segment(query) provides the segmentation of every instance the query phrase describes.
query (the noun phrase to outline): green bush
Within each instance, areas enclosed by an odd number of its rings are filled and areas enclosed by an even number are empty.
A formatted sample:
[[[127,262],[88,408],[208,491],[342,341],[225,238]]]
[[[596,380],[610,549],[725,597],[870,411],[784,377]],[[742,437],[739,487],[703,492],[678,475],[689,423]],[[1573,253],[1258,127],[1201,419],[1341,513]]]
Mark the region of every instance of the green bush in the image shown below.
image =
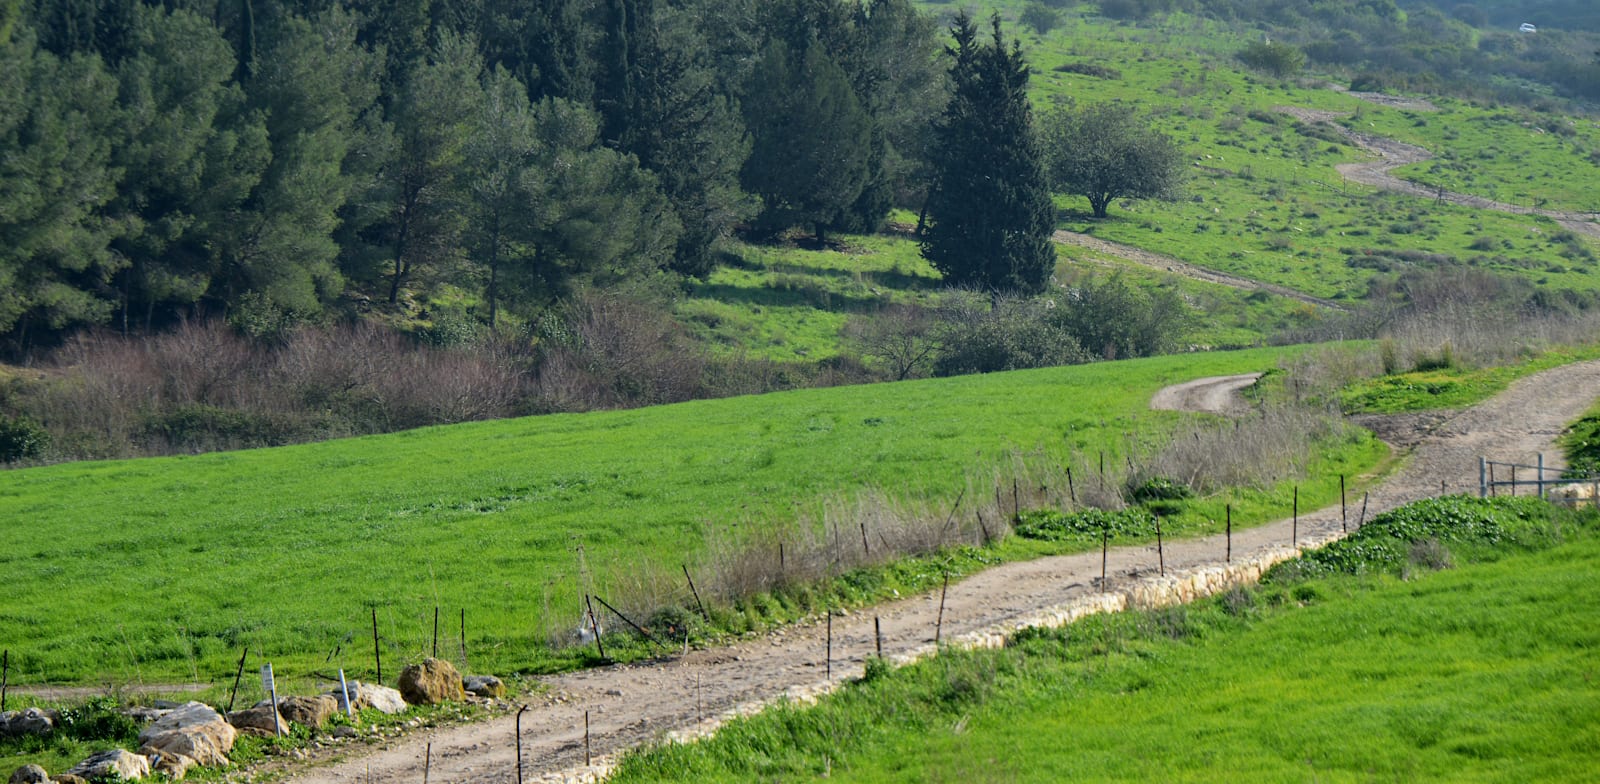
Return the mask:
[[[29,417],[23,416],[14,418],[0,417],[0,462],[8,463],[41,457],[50,444],[50,434],[40,425]]]
[[[1108,533],[1112,539],[1150,536],[1154,536],[1156,521],[1154,515],[1144,508],[1137,507],[1115,511],[1092,509],[1069,513],[1052,510],[1023,511],[1015,532],[1025,538],[1047,541],[1096,541]]]

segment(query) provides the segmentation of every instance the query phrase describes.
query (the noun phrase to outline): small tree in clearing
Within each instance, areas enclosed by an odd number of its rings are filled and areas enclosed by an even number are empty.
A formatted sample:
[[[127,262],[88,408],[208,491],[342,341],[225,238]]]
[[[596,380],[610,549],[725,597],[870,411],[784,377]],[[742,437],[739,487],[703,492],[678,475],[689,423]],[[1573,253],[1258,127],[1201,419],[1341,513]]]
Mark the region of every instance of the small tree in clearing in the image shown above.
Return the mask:
[[[1044,121],[1047,174],[1052,190],[1087,197],[1095,218],[1106,218],[1108,205],[1116,199],[1173,198],[1184,178],[1184,152],[1169,138],[1149,128],[1131,107],[1122,104],[1106,103],[1055,113]]]

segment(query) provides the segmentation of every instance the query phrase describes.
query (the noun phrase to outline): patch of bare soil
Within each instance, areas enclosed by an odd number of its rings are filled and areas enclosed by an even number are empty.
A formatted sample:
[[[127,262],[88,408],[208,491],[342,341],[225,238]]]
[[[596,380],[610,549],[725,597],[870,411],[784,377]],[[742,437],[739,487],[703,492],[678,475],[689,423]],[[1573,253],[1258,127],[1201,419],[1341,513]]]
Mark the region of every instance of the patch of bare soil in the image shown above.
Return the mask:
[[[1193,411],[1232,414],[1248,410],[1249,404],[1240,393],[1252,385],[1262,376],[1261,372],[1227,376],[1207,377],[1163,388],[1152,397],[1150,408],[1157,410]]]
[[[549,692],[523,716],[523,758],[528,780],[560,779],[584,765],[584,722],[587,714],[596,757],[660,739],[666,731],[693,725],[701,718],[825,681],[825,627],[818,621],[715,649],[699,650],[653,663],[601,668],[541,679]],[[1553,438],[1593,402],[1600,385],[1600,360],[1560,367],[1523,379],[1492,400],[1441,419],[1418,435],[1403,469],[1371,489],[1366,516],[1442,492],[1476,492],[1478,456],[1526,462],[1539,452],[1553,452]],[[516,780],[515,721],[510,715],[477,724],[419,733],[380,748],[301,771],[289,780],[306,784],[422,781],[425,749],[432,745],[431,776],[435,781],[499,783]],[[945,638],[991,628],[1095,591],[1101,565],[1099,552],[1004,564],[951,585],[943,615]],[[832,679],[857,678],[874,647],[874,617],[882,621],[884,653],[892,656],[932,643],[940,600],[936,591],[834,618]],[[1226,545],[1221,536],[1167,543],[1166,562],[1169,569],[1187,569],[1221,562]],[[1109,552],[1111,584],[1156,570],[1154,547],[1127,547]],[[1292,522],[1284,520],[1233,534],[1233,551],[1244,554],[1290,542]],[[1302,536],[1328,535],[1342,530],[1338,506],[1300,517]],[[1348,524],[1354,526],[1361,502],[1353,497]]]

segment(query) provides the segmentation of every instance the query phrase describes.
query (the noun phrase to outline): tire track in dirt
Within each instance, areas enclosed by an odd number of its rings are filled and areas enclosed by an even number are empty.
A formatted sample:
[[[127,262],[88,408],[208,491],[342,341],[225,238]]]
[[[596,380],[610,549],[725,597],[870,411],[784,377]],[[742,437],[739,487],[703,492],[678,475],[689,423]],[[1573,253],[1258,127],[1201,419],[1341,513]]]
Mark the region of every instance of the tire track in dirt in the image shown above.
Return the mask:
[[[1304,122],[1324,124],[1370,154],[1378,157],[1372,161],[1339,164],[1334,168],[1347,180],[1379,189],[1450,203],[1471,208],[1514,214],[1549,217],[1568,230],[1600,240],[1600,223],[1596,223],[1593,216],[1582,213],[1528,207],[1495,201],[1487,198],[1429,187],[1395,176],[1394,171],[1401,167],[1430,160],[1434,157],[1430,150],[1384,137],[1354,131],[1336,122],[1350,115],[1344,113],[1280,105],[1275,110]]]
[[[1105,240],[1089,235],[1057,229],[1051,239],[1058,244],[1075,246],[1117,257],[1149,268],[1196,280],[1248,291],[1265,291],[1309,304],[1334,310],[1345,310],[1343,306],[1333,301],[1312,296],[1300,291],[1187,263],[1174,257],[1155,253],[1131,246]]]
[[[786,627],[765,636],[652,663],[611,666],[540,679],[549,691],[523,718],[523,760],[532,781],[576,781],[600,771],[584,771],[583,728],[587,711],[596,756],[616,753],[663,737],[666,732],[696,725],[701,718],[823,684],[825,632],[822,622]],[[1600,386],[1600,360],[1559,367],[1522,379],[1492,400],[1432,422],[1418,435],[1404,467],[1370,491],[1367,516],[1440,492],[1476,492],[1478,456],[1525,462],[1552,447],[1555,436],[1592,403]],[[421,780],[425,747],[432,744],[431,775],[436,781],[495,784],[516,780],[514,719],[508,715],[481,723],[418,733],[379,749],[296,772],[287,780],[304,784],[397,783]],[[1098,591],[1099,552],[999,565],[951,585],[943,614],[945,638],[1006,626],[1008,622]],[[939,598],[936,591],[833,618],[833,681],[859,676],[874,647],[874,616],[882,620],[885,654],[893,656],[921,649],[933,641]],[[1225,545],[1221,536],[1167,543],[1168,570],[1193,569],[1220,563]],[[1156,570],[1154,547],[1125,547],[1108,553],[1112,587]],[[1243,556],[1288,544],[1292,523],[1283,520],[1234,533],[1233,551]],[[1301,538],[1336,536],[1342,527],[1337,506],[1300,516]]]

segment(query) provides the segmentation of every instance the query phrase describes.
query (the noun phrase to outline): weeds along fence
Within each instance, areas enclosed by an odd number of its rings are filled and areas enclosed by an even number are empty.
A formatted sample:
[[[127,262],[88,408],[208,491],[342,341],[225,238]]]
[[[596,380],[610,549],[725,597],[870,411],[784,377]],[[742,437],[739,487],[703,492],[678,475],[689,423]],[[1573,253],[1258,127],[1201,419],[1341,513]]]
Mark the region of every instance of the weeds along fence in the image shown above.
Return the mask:
[[[1573,506],[1593,505],[1600,509],[1600,474],[1576,475],[1546,465],[1544,454],[1539,453],[1534,464],[1497,461],[1479,457],[1479,497],[1493,497],[1504,494],[1515,496],[1523,493],[1522,488],[1530,488],[1526,492],[1542,498]]]
[[[1345,425],[1327,409],[1276,404],[1237,419],[1208,418],[1181,426],[1160,441],[1142,441],[1130,435],[1118,450],[1060,454],[1044,449],[1014,450],[961,476],[954,498],[907,497],[883,488],[832,496],[799,511],[788,525],[753,519],[707,523],[700,558],[689,563],[611,559],[576,545],[572,572],[543,576],[529,597],[527,617],[531,636],[555,649],[594,645],[596,626],[605,645],[624,642],[611,634],[636,626],[648,630],[658,646],[682,646],[690,630],[716,617],[720,626],[738,629],[737,615],[763,595],[788,591],[816,598],[819,584],[859,569],[961,546],[983,546],[1009,537],[1023,511],[1047,507],[1070,511],[1126,508],[1133,489],[1156,477],[1182,484],[1199,494],[1231,486],[1265,487],[1301,474],[1317,439],[1340,438]],[[345,620],[330,625],[326,664],[297,675],[280,671],[280,681],[302,678],[310,685],[332,682],[342,667],[351,678],[392,677],[408,662],[428,654],[456,660],[464,667],[498,656],[484,646],[501,647],[508,641],[472,634],[473,608],[437,608],[412,604],[355,607]],[[250,662],[272,647],[269,630],[260,644],[250,644]],[[572,599],[571,592],[597,600]]]

